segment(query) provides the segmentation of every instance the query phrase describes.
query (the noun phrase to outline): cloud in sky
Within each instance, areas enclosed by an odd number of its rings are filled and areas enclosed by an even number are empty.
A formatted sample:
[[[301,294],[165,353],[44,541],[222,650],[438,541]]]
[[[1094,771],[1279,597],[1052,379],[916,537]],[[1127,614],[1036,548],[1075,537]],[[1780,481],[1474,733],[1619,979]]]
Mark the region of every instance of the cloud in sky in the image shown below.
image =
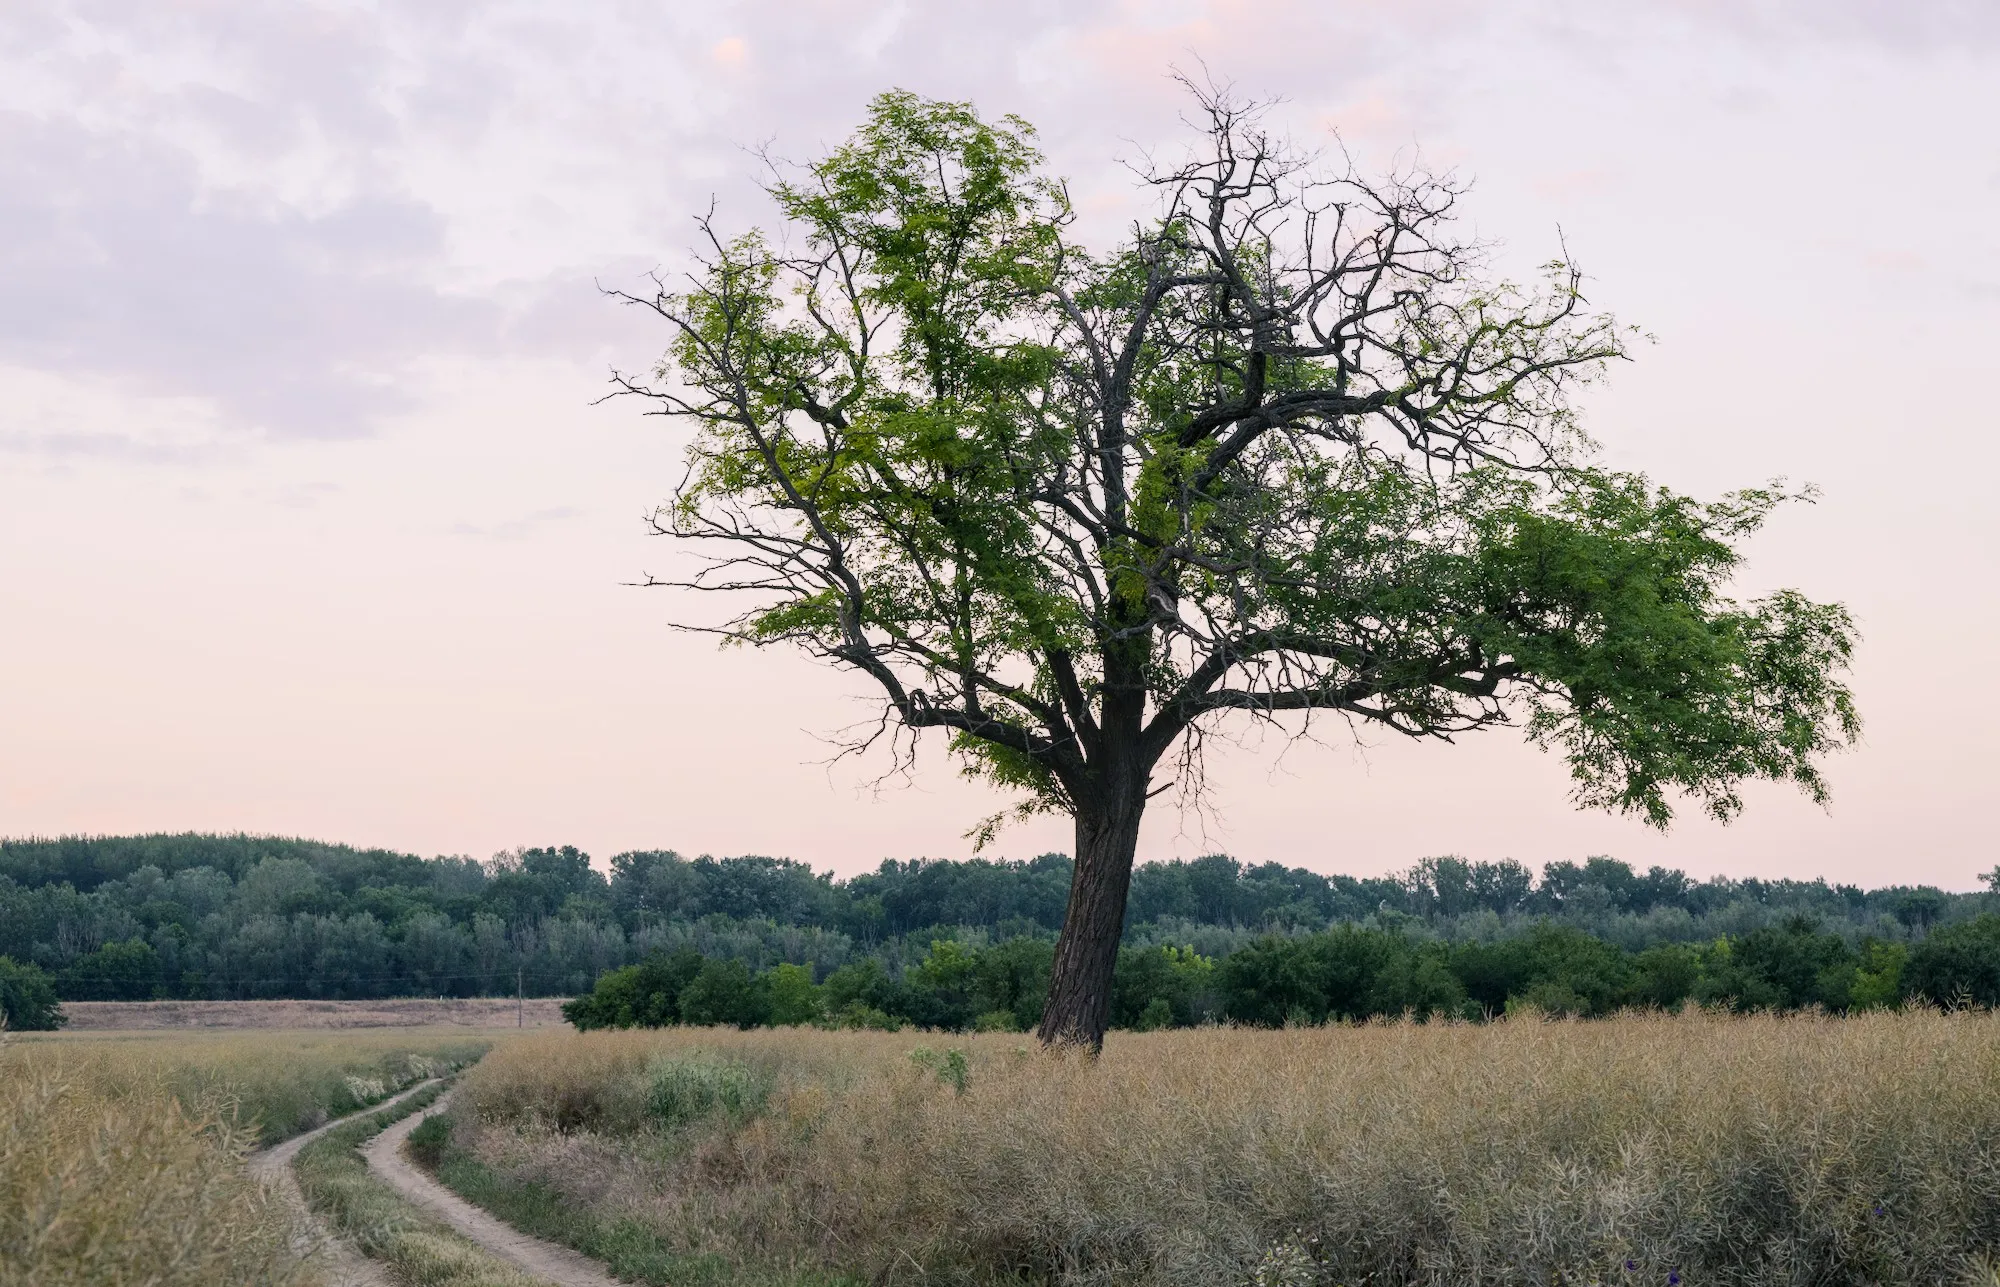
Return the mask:
[[[1866,42],[1901,53],[1989,38],[1999,24],[1988,6],[1675,1],[1623,22],[1577,2],[1496,10],[1462,0],[1328,6],[1301,0],[928,6],[842,2],[635,12],[619,5],[150,6],[29,0],[0,16],[0,55],[11,69],[0,102],[0,362],[116,380],[141,393],[210,397],[226,421],[278,438],[358,436],[414,402],[410,365],[444,353],[492,353],[522,333],[550,342],[535,315],[600,273],[674,251],[689,208],[707,189],[752,207],[746,145],[772,138],[782,154],[809,151],[844,134],[868,96],[889,83],[1031,113],[1088,199],[1117,106],[1136,98],[1170,109],[1169,66],[1202,67],[1314,99],[1353,140],[1402,147],[1455,110],[1485,36],[1536,29],[1616,57],[1640,56],[1633,28],[1691,23],[1710,40]],[[523,282],[542,291],[524,310]]]
[[[0,752],[0,831],[239,825],[465,852],[546,839],[778,852],[854,867],[888,854],[947,853],[991,801],[940,767],[883,804],[827,779],[810,733],[852,722],[861,690],[784,658],[716,653],[665,628],[686,605],[616,588],[661,558],[636,521],[679,477],[671,438],[621,405],[591,410],[607,365],[646,366],[664,337],[595,291],[676,270],[711,197],[727,229],[766,220],[752,147],[806,158],[846,136],[872,95],[891,85],[1027,116],[1094,229],[1110,237],[1141,207],[1119,159],[1177,144],[1175,65],[1286,99],[1276,117],[1310,144],[1339,135],[1369,167],[1415,150],[1478,181],[1467,210],[1513,264],[1533,266],[1569,237],[1604,301],[1661,336],[1588,410],[1618,460],[1707,491],[1783,472],[1825,483],[1826,501],[1763,540],[1752,574],[1854,602],[1863,615],[1869,746],[1836,766],[1836,815],[1763,800],[1733,832],[1690,827],[1665,840],[1567,813],[1559,771],[1519,750],[1295,752],[1274,778],[1267,748],[1224,772],[1234,832],[1214,837],[1252,856],[1380,870],[1441,849],[1528,859],[1609,851],[1709,870],[1851,870],[1897,844],[1922,848],[1942,880],[1984,824],[1975,800],[1993,755],[1909,680],[2000,624],[1990,573],[1972,557],[2000,538],[1981,479],[2000,459],[1958,391],[1981,380],[2000,269],[2000,195],[1988,126],[2000,113],[2000,9],[1982,0],[1663,0],[1620,6],[1576,0],[1047,0],[945,5],[826,0],[700,5],[433,0],[256,5],[20,0],[0,8],[0,611],[38,627],[11,637],[10,747]],[[1149,853],[1197,844],[1160,822]],[[1028,830],[1020,847],[1062,847],[1060,829]]]
[[[110,377],[146,393],[208,396],[232,419],[277,435],[338,437],[364,433],[379,414],[409,405],[397,378],[407,357],[494,331],[496,309],[490,301],[451,295],[423,283],[442,238],[437,213],[412,201],[370,195],[313,216],[290,207],[261,208],[242,193],[203,191],[192,157],[160,140],[103,137],[72,122],[39,120],[17,113],[0,116],[0,172],[7,174],[0,221],[0,360],[34,368]]]

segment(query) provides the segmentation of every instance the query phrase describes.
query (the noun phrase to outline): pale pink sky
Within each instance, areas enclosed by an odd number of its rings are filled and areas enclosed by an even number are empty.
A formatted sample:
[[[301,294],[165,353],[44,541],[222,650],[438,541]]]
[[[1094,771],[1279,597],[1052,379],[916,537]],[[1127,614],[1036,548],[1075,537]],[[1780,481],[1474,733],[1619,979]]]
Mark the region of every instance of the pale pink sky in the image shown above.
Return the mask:
[[[748,145],[806,157],[847,134],[872,94],[892,85],[1028,116],[1099,229],[1133,209],[1117,159],[1176,138],[1175,63],[1287,100],[1280,115],[1307,141],[1335,128],[1366,164],[1414,151],[1477,180],[1471,212],[1517,272],[1568,246],[1594,278],[1594,298],[1657,337],[1587,408],[1613,460],[1702,493],[1785,474],[1825,490],[1757,540],[1745,591],[1788,585],[1851,605],[1866,635],[1856,674],[1867,741],[1833,765],[1833,810],[1763,789],[1731,828],[1688,817],[1669,834],[1569,808],[1562,766],[1497,733],[1452,746],[1256,743],[1223,758],[1217,819],[1152,816],[1142,857],[1212,852],[1373,875],[1440,852],[1539,863],[1600,853],[1714,873],[1969,886],[1996,861],[1989,780],[2000,765],[1975,679],[1999,626],[1992,347],[2000,334],[2000,10],[1985,2],[1727,1],[860,4],[72,3],[14,0],[0,24],[0,834],[239,828],[475,856],[522,843],[785,855],[850,874],[888,856],[963,856],[962,831],[999,805],[932,748],[913,782],[872,790],[880,765],[826,769],[822,734],[870,713],[860,684],[785,655],[722,652],[667,625],[702,606],[621,585],[676,559],[638,521],[678,477],[676,432],[624,405],[591,406],[609,365],[645,366],[664,337],[593,291],[678,262],[711,195],[730,226],[762,218]],[[1068,846],[1054,821],[1003,834],[1008,857]]]

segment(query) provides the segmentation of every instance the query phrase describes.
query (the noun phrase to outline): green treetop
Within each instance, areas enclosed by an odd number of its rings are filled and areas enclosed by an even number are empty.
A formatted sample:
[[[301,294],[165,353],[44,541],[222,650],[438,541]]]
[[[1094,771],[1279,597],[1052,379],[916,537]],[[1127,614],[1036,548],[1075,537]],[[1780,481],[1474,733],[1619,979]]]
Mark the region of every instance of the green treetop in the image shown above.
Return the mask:
[[[1073,816],[1077,863],[1041,1032],[1045,1041],[1100,1042],[1137,838],[1147,801],[1164,790],[1200,791],[1203,735],[1218,719],[1266,720],[1294,731],[1327,714],[1433,739],[1512,721],[1569,761],[1579,802],[1668,823],[1677,796],[1727,819],[1747,778],[1786,780],[1823,799],[1819,760],[1859,727],[1843,674],[1854,638],[1847,612],[1788,591],[1746,604],[1726,596],[1739,545],[1788,495],[1773,487],[1700,502],[1600,465],[1572,410],[1573,393],[1626,353],[1628,332],[1588,307],[1575,266],[1557,259],[1531,287],[1499,281],[1453,223],[1462,188],[1421,172],[1372,181],[1295,154],[1264,131],[1255,108],[1201,93],[1198,135],[1184,163],[1139,174],[1158,204],[1121,246],[1096,252],[1078,243],[1064,185],[1046,176],[1028,124],[898,92],[880,96],[852,140],[769,187],[788,225],[783,240],[715,231],[689,287],[632,299],[669,322],[674,338],[654,378],[620,377],[620,387],[692,427],[687,478],[653,523],[709,556],[682,584],[753,606],[713,629],[731,640],[796,646],[869,675],[886,699],[876,736],[941,728],[971,770],[1018,794],[1017,809]]]

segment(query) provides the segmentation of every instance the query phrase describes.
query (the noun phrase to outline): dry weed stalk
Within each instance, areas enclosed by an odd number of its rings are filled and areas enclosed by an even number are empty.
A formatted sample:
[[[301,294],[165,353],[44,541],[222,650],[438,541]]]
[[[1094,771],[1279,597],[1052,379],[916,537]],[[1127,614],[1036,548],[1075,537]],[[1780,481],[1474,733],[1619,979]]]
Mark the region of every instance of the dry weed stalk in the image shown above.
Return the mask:
[[[1033,1051],[1009,1035],[957,1039],[971,1057],[968,1092],[959,1096],[907,1057],[922,1038],[886,1034],[680,1030],[535,1036],[492,1054],[468,1079],[461,1139],[490,1164],[548,1182],[608,1214],[641,1219],[679,1247],[757,1261],[836,1266],[874,1279],[1091,1283],[1667,1283],[1930,1283],[1956,1279],[2000,1244],[2000,1017],[1920,1012],[1827,1017],[1628,1016],[1587,1024],[1515,1019],[1483,1026],[1395,1024],[1266,1032],[1215,1029],[1120,1036],[1097,1063]],[[646,1121],[649,1069],[690,1054],[762,1064],[778,1079],[769,1112],[744,1126],[670,1140]]]
[[[113,1083],[105,1080],[105,1065],[55,1060],[8,1068],[0,1081],[0,1284],[160,1287],[312,1281],[289,1241],[290,1216],[243,1168],[252,1134],[235,1125],[225,1103],[185,1104],[156,1075]]]

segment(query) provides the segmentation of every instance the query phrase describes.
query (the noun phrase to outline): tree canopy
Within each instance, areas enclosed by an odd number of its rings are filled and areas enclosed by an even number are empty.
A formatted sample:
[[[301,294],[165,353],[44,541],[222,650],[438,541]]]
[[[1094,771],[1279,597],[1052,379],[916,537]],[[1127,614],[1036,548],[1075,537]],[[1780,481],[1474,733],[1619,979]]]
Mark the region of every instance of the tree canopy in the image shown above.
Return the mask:
[[[1577,267],[1556,258],[1530,286],[1505,282],[1455,224],[1462,186],[1416,170],[1371,181],[1273,139],[1254,105],[1200,92],[1199,137],[1183,163],[1138,170],[1156,205],[1119,246],[1082,245],[1064,184],[1047,175],[1027,123],[893,91],[847,144],[770,182],[786,235],[724,235],[704,219],[705,257],[687,287],[628,297],[671,323],[670,349],[652,378],[619,377],[620,387],[692,426],[686,479],[653,523],[710,555],[681,585],[752,605],[711,630],[751,644],[788,644],[870,675],[885,697],[882,721],[856,740],[941,728],[970,770],[1017,794],[1017,811],[1067,811],[1077,822],[1077,863],[1042,1036],[1094,1044],[1101,1038],[1138,829],[1149,799],[1167,789],[1200,792],[1203,736],[1222,717],[1301,723],[1325,714],[1431,739],[1510,722],[1568,759],[1578,801],[1668,823],[1680,796],[1723,819],[1738,812],[1745,779],[1787,780],[1824,799],[1819,760],[1859,729],[1842,673],[1855,638],[1847,612],[1788,590],[1745,604],[1726,593],[1741,541],[1793,494],[1774,484],[1703,502],[1600,464],[1571,399],[1627,351],[1628,331],[1588,306]]]

